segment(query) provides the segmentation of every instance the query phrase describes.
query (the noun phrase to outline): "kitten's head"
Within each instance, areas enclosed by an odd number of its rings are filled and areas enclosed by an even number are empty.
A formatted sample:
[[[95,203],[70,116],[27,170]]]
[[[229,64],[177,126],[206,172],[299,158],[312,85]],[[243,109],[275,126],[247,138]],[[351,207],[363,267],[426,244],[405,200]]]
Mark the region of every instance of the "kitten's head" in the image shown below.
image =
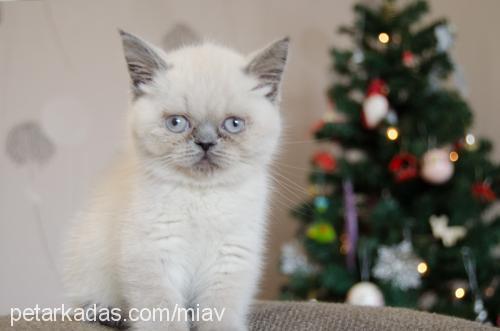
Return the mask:
[[[195,183],[232,182],[248,176],[258,169],[268,164],[276,148],[281,129],[279,109],[281,80],[287,57],[288,39],[280,40],[263,49],[248,56],[244,56],[226,48],[208,43],[186,46],[167,53],[128,33],[121,32],[127,65],[131,79],[133,99],[132,110],[132,130],[139,156],[150,172],[165,178]]]

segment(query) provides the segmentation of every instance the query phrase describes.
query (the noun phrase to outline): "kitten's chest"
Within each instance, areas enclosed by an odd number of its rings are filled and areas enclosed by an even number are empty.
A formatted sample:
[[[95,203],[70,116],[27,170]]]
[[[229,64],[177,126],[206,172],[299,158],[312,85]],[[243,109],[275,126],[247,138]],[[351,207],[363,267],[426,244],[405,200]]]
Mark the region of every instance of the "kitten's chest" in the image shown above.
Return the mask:
[[[191,252],[198,254],[215,250],[223,243],[229,241],[239,240],[243,237],[251,237],[255,232],[259,232],[264,220],[265,198],[265,187],[257,185],[249,185],[230,189],[192,190],[181,188],[174,189],[163,195],[161,199],[156,200],[148,222],[153,227],[151,232],[155,237],[163,238],[162,243],[170,246],[168,251],[183,251],[185,255]]]

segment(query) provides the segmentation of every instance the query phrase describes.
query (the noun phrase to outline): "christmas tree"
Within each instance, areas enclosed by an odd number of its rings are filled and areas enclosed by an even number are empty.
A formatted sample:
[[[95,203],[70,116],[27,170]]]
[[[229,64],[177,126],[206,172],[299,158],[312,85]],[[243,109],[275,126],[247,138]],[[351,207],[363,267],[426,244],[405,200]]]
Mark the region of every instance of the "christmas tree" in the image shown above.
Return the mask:
[[[500,313],[500,217],[493,215],[491,207],[499,194],[500,167],[489,160],[492,144],[471,134],[472,113],[464,98],[463,85],[449,51],[453,43],[453,34],[445,19],[429,23],[423,19],[429,9],[426,1],[386,1],[376,6],[357,4],[354,8],[356,20],[353,26],[342,27],[339,32],[353,38],[353,49],[334,49],[330,52],[334,62],[335,84],[327,91],[332,108],[314,128],[314,135],[320,149],[311,159],[310,190],[311,198],[296,208],[293,213],[301,222],[296,241],[283,246],[282,272],[290,277],[282,290],[283,298],[350,302],[356,304],[403,306],[495,323]]]

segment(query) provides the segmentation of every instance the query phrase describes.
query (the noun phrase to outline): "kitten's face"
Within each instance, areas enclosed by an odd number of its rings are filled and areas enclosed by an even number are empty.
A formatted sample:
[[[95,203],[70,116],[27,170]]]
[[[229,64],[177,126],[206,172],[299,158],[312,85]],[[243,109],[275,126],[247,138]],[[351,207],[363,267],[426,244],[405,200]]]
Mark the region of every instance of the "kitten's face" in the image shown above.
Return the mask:
[[[279,86],[286,59],[288,40],[280,41],[253,56],[246,58],[230,50],[210,44],[186,47],[167,54],[128,34],[122,33],[127,61],[133,84],[134,99],[132,117],[133,130],[140,156],[149,170],[162,177],[171,179],[173,171],[181,180],[202,181],[211,180],[227,182],[251,175],[252,171],[267,164],[275,151],[281,128],[278,106],[279,100]]]

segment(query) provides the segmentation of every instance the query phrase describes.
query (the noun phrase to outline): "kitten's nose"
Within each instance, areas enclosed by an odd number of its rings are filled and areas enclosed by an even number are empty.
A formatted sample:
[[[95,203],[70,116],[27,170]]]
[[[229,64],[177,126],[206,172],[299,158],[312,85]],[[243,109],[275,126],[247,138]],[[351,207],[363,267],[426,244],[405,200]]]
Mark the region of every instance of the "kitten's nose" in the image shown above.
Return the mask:
[[[206,142],[196,141],[195,143],[198,145],[206,152],[213,146],[216,144],[213,142]]]

